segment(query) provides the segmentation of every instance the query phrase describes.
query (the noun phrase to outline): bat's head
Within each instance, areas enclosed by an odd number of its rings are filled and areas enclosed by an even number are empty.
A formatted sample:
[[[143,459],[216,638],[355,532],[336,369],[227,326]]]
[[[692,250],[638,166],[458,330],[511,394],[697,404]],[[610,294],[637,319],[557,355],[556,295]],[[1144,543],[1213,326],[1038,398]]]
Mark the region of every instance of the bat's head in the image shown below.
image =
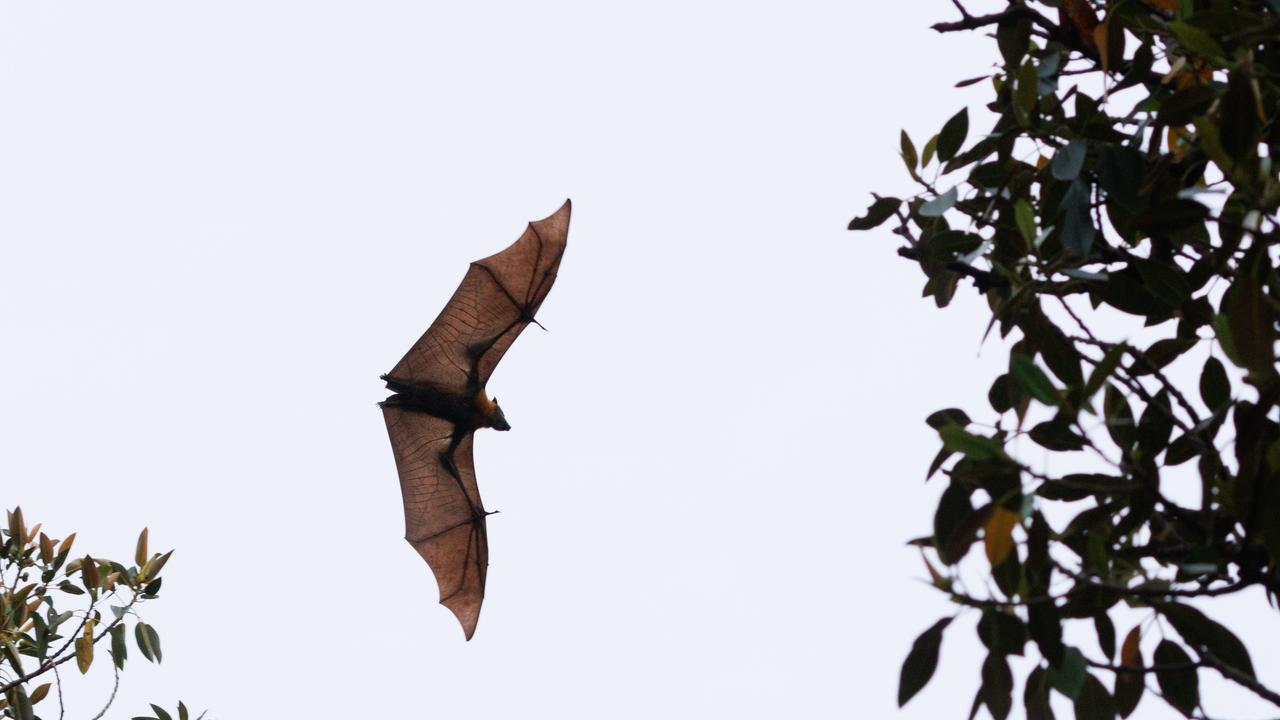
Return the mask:
[[[501,431],[507,431],[511,429],[510,425],[507,421],[503,412],[497,401],[495,397],[490,404],[490,426],[495,429]]]

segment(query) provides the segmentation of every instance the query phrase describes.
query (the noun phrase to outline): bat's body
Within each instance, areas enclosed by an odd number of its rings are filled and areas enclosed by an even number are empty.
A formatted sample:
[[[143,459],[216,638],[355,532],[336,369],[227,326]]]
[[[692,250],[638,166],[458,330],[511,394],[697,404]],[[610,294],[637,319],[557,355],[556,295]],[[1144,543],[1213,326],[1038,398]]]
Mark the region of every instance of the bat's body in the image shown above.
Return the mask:
[[[398,469],[405,507],[406,537],[432,569],[440,589],[440,601],[456,614],[469,640],[474,632],[484,594],[488,562],[486,515],[476,483],[472,453],[473,433],[479,428],[511,429],[499,405],[487,396],[485,386],[498,361],[534,315],[552,285],[567,240],[570,206],[568,202],[556,214],[535,223],[508,249],[472,264],[458,289],[432,325],[391,372],[382,377],[394,394],[381,403]]]

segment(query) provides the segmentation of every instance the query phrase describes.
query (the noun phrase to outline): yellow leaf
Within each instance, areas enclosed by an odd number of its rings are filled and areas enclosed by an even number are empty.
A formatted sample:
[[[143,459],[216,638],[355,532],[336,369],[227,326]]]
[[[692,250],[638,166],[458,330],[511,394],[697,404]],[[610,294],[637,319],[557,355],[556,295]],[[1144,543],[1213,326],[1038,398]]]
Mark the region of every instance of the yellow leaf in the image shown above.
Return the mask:
[[[1008,556],[1013,546],[1012,532],[1019,519],[1018,514],[1000,506],[995,506],[984,528],[984,541],[986,553],[990,563],[993,568],[1001,564]]]
[[[39,703],[48,694],[51,683],[44,683],[36,688],[30,695],[29,698],[32,705]]]
[[[77,665],[82,674],[86,673],[91,665],[93,660],[94,642],[93,633],[94,623],[92,619],[85,622],[83,634],[75,640],[75,652]]]
[[[149,556],[148,551],[148,528],[144,527],[138,538],[135,553],[135,562],[140,569],[146,562]]]
[[[46,534],[41,533],[39,537],[39,551],[42,562],[49,563],[54,559],[54,550],[52,540]]]
[[[63,540],[58,550],[59,554],[69,551],[76,537],[76,533],[73,532]]]

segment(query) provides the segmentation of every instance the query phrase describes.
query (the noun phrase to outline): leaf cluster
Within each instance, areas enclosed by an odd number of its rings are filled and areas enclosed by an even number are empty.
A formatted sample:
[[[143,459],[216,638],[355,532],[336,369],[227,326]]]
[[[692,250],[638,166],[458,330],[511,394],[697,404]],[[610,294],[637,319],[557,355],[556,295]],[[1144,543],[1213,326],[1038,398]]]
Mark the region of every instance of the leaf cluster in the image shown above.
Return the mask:
[[[22,720],[38,720],[37,707],[50,696],[51,687],[61,683],[60,674],[49,672],[73,660],[80,673],[87,673],[95,662],[98,646],[105,645],[116,673],[125,667],[131,637],[142,657],[157,664],[163,657],[157,629],[140,619],[140,606],[157,598],[162,586],[161,574],[173,552],[149,553],[147,529],[139,534],[132,565],[92,554],[73,556],[75,532],[59,540],[44,532],[40,523],[29,527],[20,507],[8,512],[5,527],[0,529],[0,644],[0,717]]]
[[[1261,587],[1274,605],[1280,583],[1280,390],[1275,351],[1280,305],[1277,211],[1280,197],[1280,3],[1272,0],[1011,0],[1001,13],[974,15],[933,26],[941,32],[994,32],[994,72],[958,84],[990,83],[989,131],[973,137],[969,110],[961,109],[919,147],[904,130],[898,145],[917,194],[901,198],[880,195],[849,227],[863,232],[888,224],[903,242],[897,253],[920,266],[924,293],[943,309],[970,283],[991,308],[987,331],[1007,340],[1008,369],[993,380],[981,423],[955,407],[928,417],[942,445],[927,474],[946,478],[930,535],[919,540],[934,585],[977,620],[977,631],[988,651],[973,706],[1001,720],[1012,712],[1014,683],[1009,658],[1034,649],[1038,657],[1022,684],[1028,718],[1051,718],[1050,692],[1069,698],[1078,718],[1128,717],[1146,694],[1156,694],[1184,716],[1205,716],[1198,678],[1207,668],[1280,708],[1280,696],[1256,675],[1244,642],[1189,602]],[[930,626],[914,644],[902,669],[898,703],[907,703],[932,677],[950,616]],[[1092,624],[1098,653],[1064,643],[1064,627],[1075,622]],[[961,564],[981,540],[986,583],[964,583]],[[1119,645],[1112,617],[1122,607],[1144,614]],[[1178,476],[1198,485],[1197,502],[1173,491]],[[1036,466],[1023,456],[1063,458]]]

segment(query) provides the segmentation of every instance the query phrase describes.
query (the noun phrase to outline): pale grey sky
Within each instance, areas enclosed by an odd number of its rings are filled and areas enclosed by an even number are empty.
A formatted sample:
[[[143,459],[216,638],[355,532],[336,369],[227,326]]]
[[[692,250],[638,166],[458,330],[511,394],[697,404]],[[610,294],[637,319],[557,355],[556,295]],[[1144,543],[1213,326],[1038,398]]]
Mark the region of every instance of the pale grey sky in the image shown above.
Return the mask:
[[[150,701],[212,708],[211,718],[294,717],[823,718],[892,716],[899,665],[916,634],[948,610],[904,540],[928,532],[938,486],[920,482],[937,442],[921,418],[943,405],[981,407],[1001,355],[978,352],[985,308],[967,287],[946,314],[919,299],[920,271],[894,255],[894,240],[844,230],[874,190],[907,190],[896,148],[900,126],[924,140],[967,100],[975,110],[987,90],[950,85],[988,70],[992,48],[979,38],[938,38],[926,26],[953,13],[949,2],[459,2],[227,0],[219,3],[76,2],[0,4],[0,334],[0,471],[4,500],[59,534],[78,529],[80,548],[127,557],[143,524],[157,547],[176,547],[161,600],[145,609],[164,639],[164,665],[133,659],[111,717],[138,715]],[[424,564],[403,540],[399,488],[381,417],[379,380],[436,315],[471,261],[500,249],[568,197],[576,210],[560,278],[539,316],[551,332],[527,331],[490,381],[515,430],[477,438],[477,471],[492,517],[488,596],[475,640],[466,644]],[[949,631],[939,676],[900,717],[963,717],[976,686],[980,656],[968,621]],[[104,662],[68,687],[71,717],[88,717],[105,698],[111,675]],[[1259,652],[1263,674],[1280,662]]]

